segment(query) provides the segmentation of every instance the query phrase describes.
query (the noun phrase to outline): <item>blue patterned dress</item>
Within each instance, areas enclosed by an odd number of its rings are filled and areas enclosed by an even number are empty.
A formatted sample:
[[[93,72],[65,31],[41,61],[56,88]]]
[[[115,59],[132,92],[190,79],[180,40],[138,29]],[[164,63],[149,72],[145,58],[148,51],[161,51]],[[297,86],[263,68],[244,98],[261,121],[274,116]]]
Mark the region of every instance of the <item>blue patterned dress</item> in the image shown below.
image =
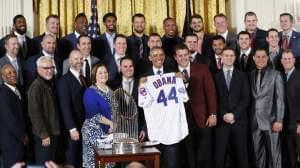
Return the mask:
[[[83,167],[88,168],[95,168],[94,159],[94,153],[93,146],[98,147],[97,139],[101,139],[101,136],[108,133],[109,127],[100,123],[100,118],[103,116],[111,120],[112,119],[111,106],[110,106],[112,98],[112,90],[110,90],[106,93],[98,89],[94,86],[89,87],[91,88],[86,89],[83,100],[86,114],[86,118],[82,127],[82,132],[83,154]],[[113,167],[113,164],[110,163],[105,166],[107,168]]]

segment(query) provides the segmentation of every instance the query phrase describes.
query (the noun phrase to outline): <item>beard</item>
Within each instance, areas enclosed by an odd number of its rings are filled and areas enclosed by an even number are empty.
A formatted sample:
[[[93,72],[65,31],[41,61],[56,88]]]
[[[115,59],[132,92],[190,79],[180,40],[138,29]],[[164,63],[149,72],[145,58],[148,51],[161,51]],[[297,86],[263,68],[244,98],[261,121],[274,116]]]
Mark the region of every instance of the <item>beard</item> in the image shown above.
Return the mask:
[[[21,30],[23,29],[15,29],[16,32],[21,35],[25,34],[27,31],[26,27],[25,29]]]

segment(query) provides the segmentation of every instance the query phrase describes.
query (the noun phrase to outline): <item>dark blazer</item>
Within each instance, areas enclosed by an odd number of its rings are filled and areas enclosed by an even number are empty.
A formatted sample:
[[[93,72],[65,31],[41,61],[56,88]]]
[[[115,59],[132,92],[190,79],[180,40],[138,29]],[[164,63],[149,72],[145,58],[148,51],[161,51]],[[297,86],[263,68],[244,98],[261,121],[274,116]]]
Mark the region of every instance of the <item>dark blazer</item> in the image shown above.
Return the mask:
[[[207,63],[210,71],[213,76],[214,77],[217,72],[220,71],[217,67],[217,63],[214,52],[212,52],[208,57],[207,61],[208,59]]]
[[[29,88],[30,85],[37,76],[37,67],[36,62],[40,56],[45,55],[41,52],[37,54],[29,58],[25,63],[24,72],[25,82],[26,88]],[[60,58],[58,58],[55,54],[54,59],[57,72],[57,75],[54,77],[57,79],[61,76],[62,72],[62,63],[60,62]]]
[[[78,40],[75,34],[76,33],[71,33],[67,35],[62,39],[66,39],[70,44],[69,48],[70,47],[72,48],[70,49],[74,49],[77,48],[76,43],[77,45],[77,40]]]
[[[217,110],[217,102],[215,85],[211,74],[207,65],[201,64],[191,63],[190,66],[190,75],[189,84],[187,89],[190,100],[190,107],[196,123],[198,127],[203,128],[205,127],[206,122],[208,118],[211,114],[216,114]]]
[[[117,63],[116,63],[114,54],[112,55],[106,55],[105,60],[105,62],[108,68],[109,76],[109,82],[116,80],[117,78],[120,74],[120,71],[119,73],[118,68]]]
[[[259,28],[256,29],[258,30],[256,30],[254,39],[252,41],[252,47],[253,49],[260,48],[265,48],[267,47],[266,36],[267,36],[267,32],[266,31]]]
[[[33,40],[26,35],[25,38],[26,38],[26,42],[25,42],[23,47],[20,47],[20,49],[18,53],[18,57],[22,60],[26,60],[27,59],[31,56],[36,54],[38,51],[38,49],[35,44]],[[0,58],[4,56],[5,56],[6,52],[4,41],[4,39],[3,37],[0,41]]]
[[[161,40],[162,40],[162,47],[166,56],[168,56],[173,59],[174,59],[173,57],[174,53],[174,49],[177,44],[183,43],[183,39],[177,36],[173,37],[175,38],[170,38],[164,35]]]
[[[18,97],[9,87],[4,84],[0,85],[0,98],[1,96],[0,107],[1,111],[0,116],[0,133],[1,131],[0,140],[0,150],[3,150],[2,156],[5,158],[4,163],[4,167],[10,167],[15,163],[23,160],[24,152],[24,145],[23,143],[25,139],[26,135],[25,112],[24,107],[22,101]]]
[[[299,101],[300,99],[300,71],[295,69],[292,73],[289,79],[286,83],[286,111],[285,118],[286,124],[290,130],[291,129],[294,130],[299,123],[300,125],[300,111],[299,113],[300,105]]]
[[[100,35],[99,38],[100,40],[97,41],[100,42],[103,44],[104,52],[105,50],[104,56],[106,57],[107,56],[111,56],[115,53],[111,52],[111,51],[108,40],[106,37],[105,33],[104,33]]]
[[[18,67],[18,71],[17,82],[18,85],[23,87],[24,85],[24,77],[23,72],[24,68],[23,65],[23,61],[17,56]],[[3,56],[5,57],[0,58],[0,70],[5,64],[9,64],[13,65],[12,64],[9,59],[8,56]],[[0,85],[2,82],[2,77],[0,77]]]
[[[66,130],[69,130],[75,128],[79,131],[80,131],[83,123],[85,114],[84,115],[83,100],[82,102],[83,95],[85,88],[81,86],[81,85],[77,78],[69,71],[59,79],[57,83],[57,93],[60,106],[60,109],[64,123]]]
[[[241,71],[234,68],[230,84],[230,88],[228,90],[226,83],[225,76],[223,71],[219,71],[216,75],[215,80],[218,98],[218,123],[223,124],[225,124],[223,117],[227,112],[233,113],[236,123],[240,122],[247,123],[247,117],[248,113],[247,112],[249,105],[250,98],[250,94],[248,80],[247,75],[246,73]]]
[[[143,77],[154,75],[153,68],[151,65],[142,76]],[[163,68],[163,73],[169,73],[177,71],[171,67],[164,65]]]
[[[295,31],[292,31],[292,36],[290,37],[289,44],[288,48],[292,50],[295,56],[295,57],[299,57],[300,55],[300,33]],[[282,46],[283,40],[283,34],[282,32],[278,33],[280,34],[280,46]]]
[[[256,67],[255,63],[253,59],[254,51],[252,48],[248,56],[247,64],[244,68],[244,66],[243,62],[245,61],[242,60],[240,51],[239,50],[236,54],[235,67],[242,71],[247,72],[249,72],[256,68]]]
[[[139,46],[140,44],[139,37],[137,37],[137,36],[133,34],[127,38],[127,46],[128,44],[127,51],[127,55],[131,57],[133,57],[136,62],[140,59],[139,52]],[[143,49],[143,58],[148,58],[147,51],[148,49],[147,44],[148,40],[148,36],[147,35],[143,35],[142,37]]]
[[[55,55],[57,55],[57,57],[60,61],[61,62],[66,58],[68,57],[69,51],[70,50],[66,49],[66,46],[68,46],[68,41],[66,39],[62,39],[56,38],[56,46]],[[34,44],[37,49],[38,47],[38,52],[42,52],[42,48],[41,43],[43,39],[43,38],[45,35],[45,33],[42,34],[38,36],[33,38]]]

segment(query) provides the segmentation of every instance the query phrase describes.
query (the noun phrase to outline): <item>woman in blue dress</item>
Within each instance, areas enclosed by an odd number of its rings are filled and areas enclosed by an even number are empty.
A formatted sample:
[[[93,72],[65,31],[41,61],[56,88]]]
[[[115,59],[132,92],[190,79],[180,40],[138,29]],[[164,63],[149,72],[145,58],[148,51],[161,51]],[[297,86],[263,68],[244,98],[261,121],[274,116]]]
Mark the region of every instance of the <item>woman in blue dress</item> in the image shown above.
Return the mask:
[[[95,167],[94,162],[94,153],[93,146],[97,146],[97,139],[100,139],[103,134],[107,134],[111,133],[113,129],[112,114],[112,97],[113,91],[107,86],[108,76],[108,71],[106,65],[101,63],[102,64],[96,64],[92,69],[92,74],[91,78],[92,84],[89,88],[87,88],[84,94],[83,102],[85,109],[85,121],[82,128],[83,152],[83,167],[89,168],[90,167]],[[106,167],[110,167],[110,164],[106,166]]]

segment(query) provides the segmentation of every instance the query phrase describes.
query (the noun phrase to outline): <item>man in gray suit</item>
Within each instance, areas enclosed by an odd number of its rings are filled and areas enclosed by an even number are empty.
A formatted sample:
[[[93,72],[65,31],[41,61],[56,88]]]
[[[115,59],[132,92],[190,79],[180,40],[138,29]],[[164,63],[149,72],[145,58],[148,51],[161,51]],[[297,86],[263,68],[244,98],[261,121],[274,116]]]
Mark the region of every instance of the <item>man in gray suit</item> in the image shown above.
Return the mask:
[[[100,61],[97,57],[93,56],[90,55],[92,49],[91,40],[89,36],[85,35],[80,35],[77,42],[77,47],[84,57],[84,61],[83,66],[81,72],[82,74],[85,78],[88,85],[90,84],[91,80],[91,72],[92,66],[96,63]],[[63,74],[66,74],[68,71],[70,67],[69,60],[68,59],[64,60],[63,65]]]
[[[2,68],[5,64],[9,64],[13,66],[15,68],[17,75],[17,85],[22,86],[23,86],[23,80],[22,69],[20,60],[17,56],[20,48],[17,36],[15,35],[7,35],[4,40],[4,44],[5,46],[6,52],[5,56],[0,59],[0,68]],[[0,85],[3,81],[1,77],[0,76]]]
[[[281,168],[281,149],[280,144],[279,133],[282,129],[282,123],[284,115],[284,87],[283,80],[280,74],[280,72],[272,69],[267,66],[268,60],[269,58],[265,49],[257,49],[253,58],[256,66],[255,70],[251,71],[250,78],[252,97],[251,120],[251,128],[253,144],[255,163],[257,168]]]
[[[223,36],[226,42],[226,46],[234,49],[237,50],[237,38],[238,40],[237,34],[233,32],[229,32],[228,27],[228,23],[227,16],[222,13],[221,13],[214,16],[214,25],[216,29],[216,34],[219,35]]]

